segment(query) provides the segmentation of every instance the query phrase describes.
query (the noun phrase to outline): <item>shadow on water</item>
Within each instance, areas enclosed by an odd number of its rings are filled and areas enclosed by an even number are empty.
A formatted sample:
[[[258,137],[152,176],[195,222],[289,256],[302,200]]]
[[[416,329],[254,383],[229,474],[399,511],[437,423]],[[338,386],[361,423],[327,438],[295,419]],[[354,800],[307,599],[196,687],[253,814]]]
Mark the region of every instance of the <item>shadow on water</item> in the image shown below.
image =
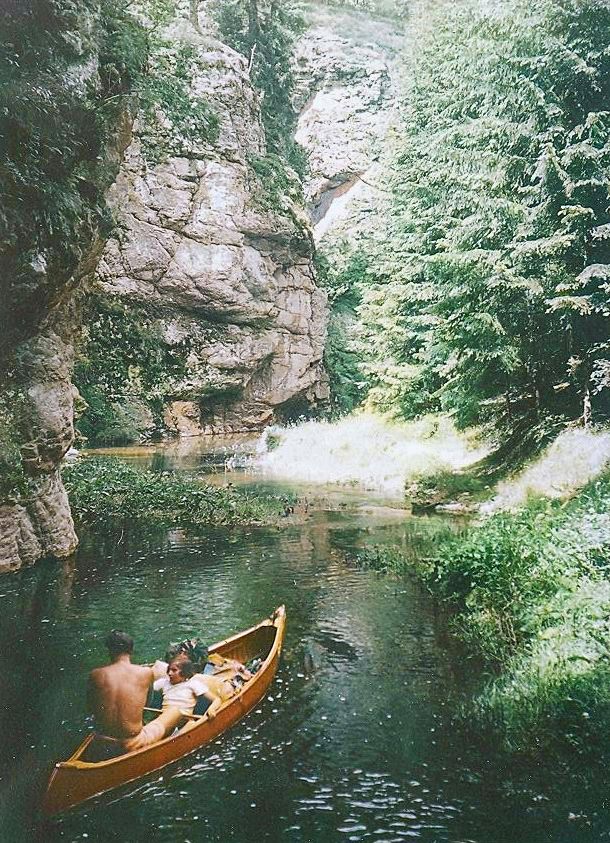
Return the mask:
[[[446,526],[439,520],[362,511],[362,500],[349,495],[340,511],[312,513],[304,522],[281,528],[216,528],[198,532],[156,529],[155,525],[98,524],[83,534],[78,556],[64,563],[45,563],[0,580],[1,731],[0,824],[2,841],[177,841],[294,841],[300,843],[421,840],[427,843],[590,843],[610,838],[606,772],[567,768],[543,758],[520,762],[503,756],[493,739],[457,716],[479,685],[481,678],[456,647],[448,648],[444,622],[431,600],[411,578],[389,578],[348,564],[350,553],[374,543],[399,544],[415,559]],[[136,784],[98,798],[41,827],[35,821],[40,792],[53,761],[71,752],[85,728],[84,692],[87,672],[104,659],[102,640],[109,627],[126,628],[136,637],[136,660],[147,661],[162,653],[170,639],[197,633],[212,641],[253,624],[282,602],[288,606],[288,628],[283,660],[269,695],[247,719],[215,743]],[[162,454],[155,455],[158,470],[168,470]],[[198,468],[197,460],[189,456],[189,470]]]

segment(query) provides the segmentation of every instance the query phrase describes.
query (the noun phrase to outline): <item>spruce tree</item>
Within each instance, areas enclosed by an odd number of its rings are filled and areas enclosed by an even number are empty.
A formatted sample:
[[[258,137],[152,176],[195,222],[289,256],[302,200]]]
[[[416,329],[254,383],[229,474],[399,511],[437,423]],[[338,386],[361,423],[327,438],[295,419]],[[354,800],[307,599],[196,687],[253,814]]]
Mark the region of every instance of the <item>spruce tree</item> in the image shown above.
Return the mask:
[[[610,57],[606,44],[610,23],[610,7],[595,0],[504,0],[492,6],[470,3],[439,6],[433,25],[422,28],[415,50],[403,130],[395,160],[391,220],[373,250],[370,288],[363,294],[360,313],[373,387],[370,395],[381,405],[399,399],[405,416],[440,406],[454,412],[461,425],[487,421],[512,427],[537,423],[549,413],[588,421],[606,415],[609,374],[608,289],[610,228],[608,182]],[[388,382],[387,372],[399,374],[400,386]]]

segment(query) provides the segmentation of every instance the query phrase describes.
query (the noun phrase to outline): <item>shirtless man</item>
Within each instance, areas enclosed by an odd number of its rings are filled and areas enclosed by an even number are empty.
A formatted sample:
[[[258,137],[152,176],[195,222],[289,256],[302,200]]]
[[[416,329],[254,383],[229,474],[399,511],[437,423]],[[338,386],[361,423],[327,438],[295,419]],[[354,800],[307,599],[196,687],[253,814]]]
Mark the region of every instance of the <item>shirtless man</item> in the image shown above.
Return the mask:
[[[110,657],[110,665],[92,670],[89,676],[88,695],[88,708],[95,715],[96,728],[106,736],[123,742],[139,733],[143,726],[142,716],[149,689],[154,677],[150,667],[131,664],[134,641],[128,634],[114,630],[109,633],[105,641]]]

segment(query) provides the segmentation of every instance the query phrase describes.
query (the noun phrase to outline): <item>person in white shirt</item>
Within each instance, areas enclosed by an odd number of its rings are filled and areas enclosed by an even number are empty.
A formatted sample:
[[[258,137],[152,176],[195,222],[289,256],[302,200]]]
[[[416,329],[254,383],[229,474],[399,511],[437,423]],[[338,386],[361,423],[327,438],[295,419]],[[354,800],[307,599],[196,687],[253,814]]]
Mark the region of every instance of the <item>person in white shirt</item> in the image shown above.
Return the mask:
[[[241,663],[235,660],[211,655],[210,660],[205,666],[205,670],[197,671],[198,666],[193,662],[193,666],[196,672],[193,678],[199,684],[207,688],[213,695],[218,696],[224,701],[234,695],[246,681],[252,678],[253,674]],[[173,656],[168,653],[166,657],[167,661],[157,660],[153,665],[153,672],[155,680],[161,678],[165,679],[168,672],[169,663],[192,661],[184,650],[177,649]],[[160,690],[160,686],[155,685],[155,690]]]
[[[215,695],[201,673],[196,675],[195,667],[191,661],[183,659],[174,659],[169,663],[166,676],[156,680],[153,685],[154,690],[162,692],[163,698],[162,711],[175,706],[188,714],[193,712],[198,697],[203,696],[211,702],[207,712],[215,711],[220,703],[219,695]]]
[[[184,714],[192,714],[198,697],[203,696],[209,700],[210,704],[206,712],[209,719],[213,718],[222,701],[213,691],[201,675],[195,675],[195,668],[191,661],[181,659],[171,660],[167,668],[167,676],[157,679],[153,686],[155,690],[159,690],[163,693],[162,713],[152,721],[144,726],[139,734],[125,742],[125,746],[128,751],[133,751],[158,741],[169,734],[184,721]]]

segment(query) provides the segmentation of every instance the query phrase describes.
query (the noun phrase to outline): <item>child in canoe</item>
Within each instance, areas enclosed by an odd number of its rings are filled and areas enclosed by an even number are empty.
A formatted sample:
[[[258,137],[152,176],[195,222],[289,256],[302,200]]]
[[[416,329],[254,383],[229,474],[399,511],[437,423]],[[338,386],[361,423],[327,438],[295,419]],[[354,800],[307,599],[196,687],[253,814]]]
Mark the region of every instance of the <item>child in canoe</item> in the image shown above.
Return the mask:
[[[207,677],[195,673],[195,667],[191,661],[183,658],[176,658],[168,664],[166,676],[156,680],[153,685],[154,690],[161,691],[163,696],[162,711],[160,715],[144,726],[139,734],[123,743],[128,751],[133,751],[158,741],[165,737],[184,721],[184,715],[192,714],[198,698],[202,696],[208,699],[210,704],[206,712],[209,718],[213,718],[222,701],[222,697],[214,691]]]
[[[176,644],[172,644],[166,653],[165,660],[157,660],[153,665],[153,672],[155,679],[166,676],[168,664],[179,660],[192,662],[196,672],[193,678],[199,683],[205,686],[214,694],[220,697],[223,701],[234,695],[235,691],[240,689],[244,682],[248,681],[253,675],[243,664],[233,659],[228,659],[215,654],[209,655],[206,647],[200,644],[198,639],[192,639]]]

